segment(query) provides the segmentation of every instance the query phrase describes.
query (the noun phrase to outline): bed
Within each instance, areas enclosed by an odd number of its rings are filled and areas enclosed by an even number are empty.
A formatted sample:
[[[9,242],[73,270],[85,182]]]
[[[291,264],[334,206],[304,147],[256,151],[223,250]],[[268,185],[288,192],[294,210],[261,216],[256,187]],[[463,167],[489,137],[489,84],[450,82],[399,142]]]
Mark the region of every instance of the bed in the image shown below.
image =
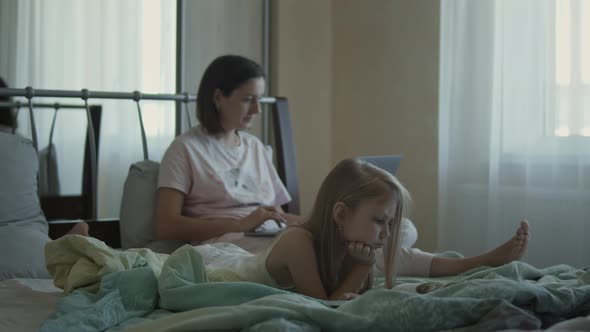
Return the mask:
[[[53,242],[55,253],[61,253],[73,262],[69,268],[84,260],[86,268],[56,279],[56,284],[77,290],[65,295],[62,290],[54,287],[51,280],[8,280],[0,283],[0,330],[39,331],[117,331],[127,329],[131,331],[291,330],[295,331],[324,330],[330,331],[389,330],[415,331],[452,330],[462,331],[529,330],[541,329],[558,330],[590,330],[590,272],[563,265],[540,270],[521,262],[514,262],[498,268],[480,268],[455,277],[433,279],[399,278],[395,290],[384,290],[378,281],[376,287],[355,300],[341,303],[324,302],[262,285],[243,282],[212,282],[189,244],[170,255],[158,255],[148,250],[122,251],[111,249],[96,239],[69,235]],[[72,247],[87,249],[73,254]]]
[[[307,331],[340,331],[379,330],[423,331],[444,330],[467,331],[524,330],[590,330],[590,271],[562,265],[539,269],[522,262],[515,262],[496,268],[479,268],[454,277],[442,278],[421,278],[399,277],[394,290],[383,290],[383,280],[377,278],[374,288],[355,300],[343,302],[318,300],[286,291],[248,282],[216,282],[191,246],[186,244],[170,254],[158,253],[148,249],[121,250],[120,220],[88,220],[92,237],[70,236],[61,237],[73,224],[67,221],[49,222],[49,234],[54,240],[47,244],[48,268],[54,278],[18,278],[0,282],[0,331],[196,331],[227,330],[261,331],[272,330]],[[298,213],[298,191],[291,129],[286,99],[278,98],[273,111],[273,119],[278,172],[294,200],[285,210]]]

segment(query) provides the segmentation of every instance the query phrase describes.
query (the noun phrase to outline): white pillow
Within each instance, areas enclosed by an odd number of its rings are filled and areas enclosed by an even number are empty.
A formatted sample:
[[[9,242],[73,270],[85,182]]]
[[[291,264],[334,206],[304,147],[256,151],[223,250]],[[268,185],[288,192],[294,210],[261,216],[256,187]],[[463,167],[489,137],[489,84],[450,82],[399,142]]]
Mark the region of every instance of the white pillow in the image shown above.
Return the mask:
[[[14,222],[38,220],[45,224],[45,219],[41,209],[37,191],[37,183],[38,161],[36,153],[31,141],[19,135],[8,134],[0,132],[0,203],[0,225]]]
[[[48,236],[47,224],[41,209],[37,193],[37,180],[38,162],[36,153],[31,141],[18,135],[0,133],[0,154],[2,158],[0,164],[0,175],[1,179],[0,190],[0,280],[15,278],[50,278],[45,268],[44,249],[45,243],[50,240]]]
[[[154,214],[156,199],[157,182],[159,169],[159,163],[153,161],[146,160],[135,163],[130,166],[129,173],[125,182],[120,210],[120,224],[121,244],[123,249],[144,247],[154,239],[155,224],[154,219]]]
[[[18,222],[0,225],[0,250],[1,254],[0,263],[0,281],[7,279],[20,278],[51,278],[47,271],[45,264],[44,249],[45,245],[50,239],[47,234],[47,225],[36,221],[22,221]]]

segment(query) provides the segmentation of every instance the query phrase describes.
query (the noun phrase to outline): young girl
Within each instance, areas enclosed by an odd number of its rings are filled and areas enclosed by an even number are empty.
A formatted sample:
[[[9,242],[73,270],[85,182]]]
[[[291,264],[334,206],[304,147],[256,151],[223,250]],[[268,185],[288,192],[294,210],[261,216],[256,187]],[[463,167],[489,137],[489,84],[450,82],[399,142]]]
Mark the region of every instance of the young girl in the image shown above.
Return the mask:
[[[204,256],[210,281],[239,280],[257,282],[285,289],[291,289],[299,293],[320,299],[340,300],[349,299],[372,287],[372,272],[376,250],[383,250],[383,261],[387,288],[393,288],[394,260],[398,246],[401,222],[410,200],[408,192],[393,175],[368,163],[355,159],[346,159],[339,163],[329,174],[321,185],[311,216],[304,224],[289,227],[264,251],[256,255],[250,254],[231,244],[214,244],[194,247]]]

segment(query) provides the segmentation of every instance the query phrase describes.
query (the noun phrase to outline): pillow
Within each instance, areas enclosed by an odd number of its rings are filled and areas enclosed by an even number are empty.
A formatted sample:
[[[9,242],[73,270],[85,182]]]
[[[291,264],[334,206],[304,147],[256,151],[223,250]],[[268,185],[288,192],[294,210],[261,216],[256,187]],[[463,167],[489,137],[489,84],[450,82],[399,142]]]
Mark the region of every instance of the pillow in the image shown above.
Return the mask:
[[[12,278],[50,278],[45,268],[44,249],[45,243],[49,241],[47,225],[39,203],[37,192],[37,175],[38,165],[37,156],[31,141],[18,135],[0,133],[0,154],[2,158],[0,165],[0,176],[2,180],[0,187],[0,280]]]
[[[152,161],[144,160],[131,165],[124,186],[120,210],[120,224],[121,244],[123,249],[144,247],[154,239],[155,222],[154,221],[154,214],[156,199],[157,182],[159,169],[159,163]]]
[[[47,234],[47,225],[36,221],[26,221],[22,222],[17,222],[0,225],[0,281],[15,278],[38,278],[49,279],[51,278],[46,269],[45,263],[44,250],[45,245],[50,239]]]
[[[2,180],[2,185],[0,185],[0,225],[16,222],[25,221],[38,221],[45,224],[45,219],[41,209],[37,191],[37,183],[38,161],[36,152],[31,141],[21,136],[4,133],[0,133],[0,154],[1,158],[0,167],[0,177]]]

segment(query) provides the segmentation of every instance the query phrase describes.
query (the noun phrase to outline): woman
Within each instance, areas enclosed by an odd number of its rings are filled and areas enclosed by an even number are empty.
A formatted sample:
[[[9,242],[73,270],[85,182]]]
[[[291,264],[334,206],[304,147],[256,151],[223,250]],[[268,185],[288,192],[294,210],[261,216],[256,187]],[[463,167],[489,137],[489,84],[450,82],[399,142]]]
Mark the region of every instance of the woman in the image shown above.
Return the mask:
[[[194,243],[213,242],[238,242],[243,236],[243,232],[250,231],[270,219],[290,224],[298,222],[300,217],[285,213],[280,206],[292,200],[273,166],[271,153],[258,138],[245,132],[251,125],[253,120],[260,112],[260,99],[265,91],[265,76],[261,66],[242,56],[225,55],[215,59],[205,71],[199,87],[197,99],[197,114],[200,124],[176,138],[166,152],[161,163],[158,184],[158,197],[156,209],[156,238],[161,239],[189,240]]]

